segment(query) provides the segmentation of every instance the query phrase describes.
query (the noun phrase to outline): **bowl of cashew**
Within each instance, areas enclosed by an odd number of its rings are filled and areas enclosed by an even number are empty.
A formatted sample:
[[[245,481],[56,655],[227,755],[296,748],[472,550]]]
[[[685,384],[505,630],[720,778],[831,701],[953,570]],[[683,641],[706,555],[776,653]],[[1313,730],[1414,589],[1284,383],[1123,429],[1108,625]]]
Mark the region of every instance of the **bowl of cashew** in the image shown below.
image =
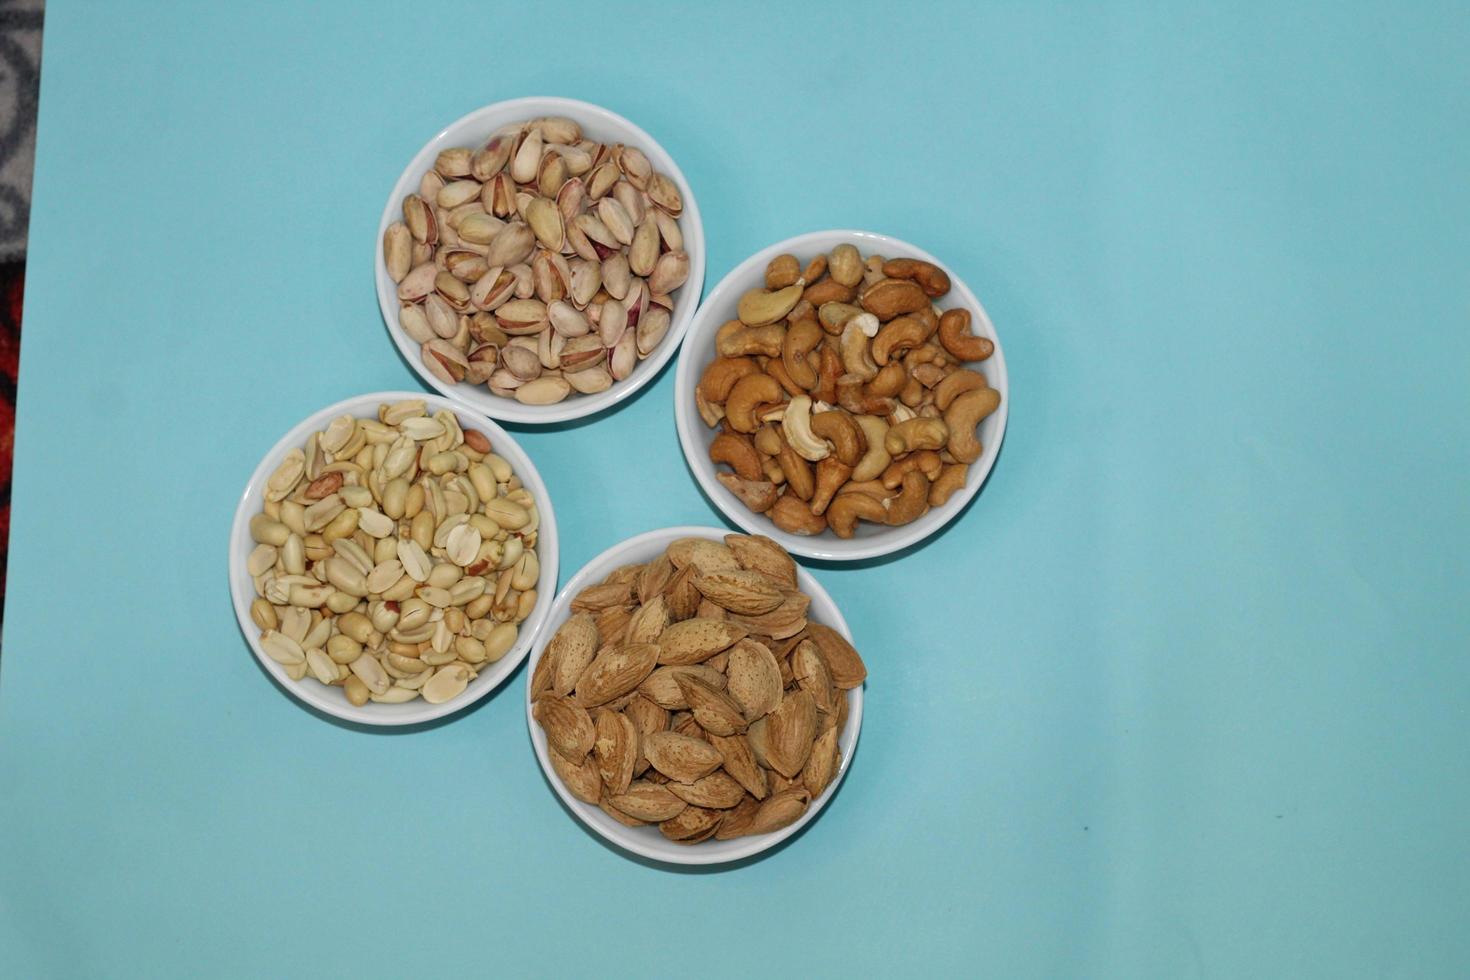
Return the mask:
[[[1003,352],[990,318],[972,291],[934,256],[902,240],[869,231],[835,230],[809,233],[774,244],[743,261],[706,295],[681,348],[675,382],[676,425],[687,463],[707,496],[730,521],[750,533],[768,535],[794,554],[832,561],[859,560],[897,552],[932,535],[957,516],[985,482],[997,458],[1008,415],[1008,380]]]

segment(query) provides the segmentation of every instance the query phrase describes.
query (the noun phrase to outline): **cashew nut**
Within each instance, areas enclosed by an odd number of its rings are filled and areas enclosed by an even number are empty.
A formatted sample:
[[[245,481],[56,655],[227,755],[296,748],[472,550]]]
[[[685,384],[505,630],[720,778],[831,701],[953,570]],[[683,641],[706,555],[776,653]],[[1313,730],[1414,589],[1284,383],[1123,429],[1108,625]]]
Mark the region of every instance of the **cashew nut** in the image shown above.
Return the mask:
[[[873,284],[865,290],[861,302],[864,309],[873,314],[881,321],[886,322],[903,314],[916,312],[930,305],[930,300],[916,283],[905,279],[887,278]]]
[[[797,395],[787,405],[780,425],[788,443],[796,453],[806,460],[817,462],[827,457],[832,452],[825,440],[815,435],[811,429],[811,399],[805,395]]]
[[[800,277],[801,269],[799,261],[795,256],[788,254],[783,254],[777,256],[768,263],[765,274],[765,284],[768,289],[777,290],[796,284]]]
[[[776,458],[773,456],[762,459],[762,465],[765,479],[777,486],[785,485],[786,480],[785,475]]]
[[[891,527],[909,523],[923,514],[928,508],[929,479],[916,470],[904,474],[899,495],[891,500],[888,507],[887,522]]]
[[[881,501],[889,499],[896,494],[897,490],[891,490],[883,486],[882,482],[878,480],[870,480],[862,481],[850,480],[841,490],[841,494],[852,493],[861,493],[872,496]]]
[[[945,350],[960,361],[979,361],[990,357],[994,351],[994,343],[988,338],[973,335],[970,331],[971,316],[968,310],[961,308],[947,310],[940,318],[938,330],[938,337]]]
[[[946,376],[943,369],[939,365],[926,361],[913,364],[908,370],[913,378],[926,388],[932,389]]]
[[[899,400],[905,405],[911,408],[917,408],[924,400],[926,390],[916,378],[908,377],[903,388],[899,393]]]
[[[835,335],[840,334],[847,323],[864,312],[861,308],[852,304],[836,302],[828,302],[820,306],[817,311],[820,326],[830,333]]]
[[[801,278],[807,283],[817,283],[827,271],[828,267],[827,255],[819,253],[812,259],[808,263],[802,272]]]
[[[790,494],[782,494],[767,512],[776,526],[789,533],[806,536],[819,534],[827,527],[827,518],[823,515],[813,514],[807,505]]]
[[[904,387],[908,380],[908,375],[902,364],[896,361],[892,361],[879,370],[875,376],[867,384],[866,393],[871,396],[883,398],[891,397],[898,394]]]
[[[805,393],[805,389],[790,377],[786,370],[782,358],[771,358],[766,360],[765,367],[766,372],[776,379],[785,391],[793,397]]]
[[[1000,394],[989,387],[967,392],[955,398],[946,411],[944,418],[949,430],[947,445],[949,451],[959,463],[970,463],[978,459],[984,448],[975,436],[976,426],[1000,406]]]
[[[783,393],[780,384],[768,374],[757,373],[744,376],[736,382],[725,402],[726,419],[737,432],[752,433],[758,427],[757,410],[781,401]]]
[[[853,537],[857,520],[862,519],[875,523],[887,523],[888,512],[881,499],[862,492],[842,492],[832,501],[825,513],[828,524],[837,536],[844,539]]]
[[[932,450],[919,450],[893,462],[883,470],[881,478],[882,486],[891,490],[899,488],[906,473],[913,470],[918,470],[931,480],[935,479],[942,471],[943,463],[939,454]]]
[[[728,357],[759,354],[769,357],[776,357],[780,355],[785,329],[779,322],[757,326],[743,326],[725,333],[722,327],[716,338],[716,347],[719,354]]]
[[[821,342],[823,335],[820,325],[814,320],[807,318],[792,323],[785,333],[781,359],[787,375],[804,390],[810,390],[816,386],[818,379],[817,373],[807,357]]]
[[[710,460],[716,464],[723,463],[728,464],[743,481],[758,481],[764,477],[759,456],[754,447],[748,439],[735,433],[726,432],[717,435],[710,445],[708,452]]]
[[[737,305],[737,315],[742,322],[751,326],[759,326],[776,323],[785,317],[803,294],[803,284],[799,281],[783,288],[771,291],[760,289],[749,290],[742,296]]]
[[[924,449],[937,450],[945,446],[950,434],[948,425],[941,419],[920,418],[915,417],[891,426],[885,438],[884,445],[890,455],[897,456],[907,452]],[[731,410],[727,404],[727,413]]]
[[[957,463],[944,466],[937,478],[933,480],[929,492],[928,501],[931,507],[940,507],[944,505],[953,493],[963,487],[968,476],[969,464]]]
[[[810,502],[810,508],[814,514],[823,514],[835,494],[847,481],[852,471],[851,467],[832,455],[817,462],[814,491]]]
[[[819,308],[826,302],[851,302],[854,296],[854,289],[829,278],[816,282],[805,290],[804,298],[814,306]]]
[[[790,490],[803,501],[809,501],[814,491],[814,478],[810,464],[788,445],[784,445],[776,457]]]
[[[862,280],[863,261],[858,249],[850,243],[841,243],[830,252],[828,263],[828,271],[834,280],[846,286],[855,286]]]
[[[832,403],[837,400],[836,381],[844,373],[839,353],[830,346],[823,345],[820,350],[818,365],[818,381],[812,393],[816,400]]]
[[[757,451],[766,456],[774,456],[779,453],[782,439],[773,425],[767,424],[760,427],[755,433],[753,439],[754,445]]]
[[[935,404],[943,411],[947,409],[952,401],[961,394],[972,390],[988,387],[988,382],[984,375],[968,369],[961,369],[951,372],[933,388]]]
[[[724,472],[716,473],[716,478],[753,512],[762,513],[770,509],[777,499],[778,492],[775,484],[764,480],[754,481],[742,479],[735,474]]]
[[[842,410],[835,409],[816,413],[811,419],[810,432],[831,444],[835,456],[849,466],[856,466],[867,446],[867,441],[862,430],[849,414]]]
[[[837,402],[845,409],[854,415],[869,414],[888,414],[895,409],[893,399],[871,395],[867,392],[862,378],[853,374],[843,374],[837,380],[836,386]]]
[[[718,357],[705,368],[698,386],[698,391],[707,399],[713,402],[723,402],[728,396],[732,387],[741,378],[759,370],[759,366],[750,357]]]
[[[840,344],[843,364],[847,373],[856,376],[865,382],[875,377],[878,372],[878,367],[871,356],[869,339],[855,320],[849,322],[843,329]]]
[[[920,345],[926,340],[928,335],[923,323],[911,316],[900,316],[883,326],[874,339],[871,350],[874,361],[881,366],[889,362],[890,357],[901,354]]]
[[[891,458],[885,447],[885,440],[889,427],[883,419],[872,415],[863,414],[855,416],[855,421],[862,431],[866,439],[867,449],[864,455],[854,466],[852,477],[853,481],[867,481],[879,476],[889,465]]]
[[[726,416],[722,405],[710,402],[697,387],[695,394],[696,406],[701,418],[708,427],[715,427]]]
[[[908,258],[887,260],[882,267],[884,274],[890,277],[908,279],[916,282],[930,299],[941,297],[949,291],[951,284],[948,275],[937,266],[926,261]]]

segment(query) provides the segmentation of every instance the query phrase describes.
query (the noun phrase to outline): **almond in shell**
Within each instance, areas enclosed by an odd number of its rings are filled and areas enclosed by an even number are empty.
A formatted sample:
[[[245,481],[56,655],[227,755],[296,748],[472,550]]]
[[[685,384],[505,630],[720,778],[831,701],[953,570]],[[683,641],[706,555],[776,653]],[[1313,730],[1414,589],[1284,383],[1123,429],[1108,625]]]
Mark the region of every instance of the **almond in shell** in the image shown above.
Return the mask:
[[[788,591],[795,591],[798,586],[795,562],[779,544],[766,536],[730,534],[724,538],[726,545],[734,554],[740,568],[761,573]]]
[[[560,696],[566,696],[574,689],[582,673],[593,660],[599,645],[598,632],[593,617],[586,613],[578,613],[570,617],[554,634],[543,655],[543,660],[549,659],[551,663],[551,691]]]
[[[610,817],[622,825],[629,827],[638,827],[647,825],[647,822],[633,817],[617,809],[609,804],[605,795],[598,804],[599,808]]]
[[[675,677],[695,720],[706,732],[716,735],[728,736],[745,730],[746,720],[740,705],[718,687],[690,674],[682,674]]]
[[[639,607],[629,619],[625,640],[630,643],[642,643],[655,642],[658,637],[669,624],[670,620],[666,599],[661,595],[657,595]]]
[[[802,689],[793,694],[788,693],[778,707],[765,717],[766,754],[772,769],[789,778],[796,779],[808,760],[816,734],[816,708],[811,695]]]
[[[803,690],[810,694],[818,711],[826,713],[834,711],[838,694],[823,656],[814,642],[807,640],[799,644],[794,650],[791,657],[791,665],[793,676]]]
[[[660,663],[666,665],[686,665],[699,663],[724,650],[747,635],[747,630],[732,622],[702,618],[695,618],[673,623],[661,633],[658,642]]]
[[[715,840],[727,840],[737,838],[746,834],[760,805],[756,799],[746,795],[734,808],[724,811],[720,826],[715,835]]]
[[[793,787],[776,792],[762,803],[752,819],[746,833],[751,834],[769,833],[790,825],[804,814],[810,802],[810,793],[803,787]]]
[[[693,806],[717,809],[727,809],[736,806],[745,795],[744,787],[724,771],[717,770],[709,775],[690,783],[671,782],[666,784],[669,791]]]
[[[646,736],[643,741],[643,750],[655,770],[679,782],[690,783],[707,775],[720,767],[723,759],[715,747],[700,739],[671,732],[657,732]]]
[[[839,760],[838,739],[838,729],[834,727],[821,734],[814,742],[809,759],[801,774],[801,782],[814,799],[820,796],[835,776]]]
[[[690,706],[683,691],[678,682],[678,677],[682,674],[697,676],[710,685],[718,687],[724,683],[724,676],[704,665],[658,667],[639,687],[639,694],[662,709],[678,711],[688,710]]]
[[[626,631],[631,618],[631,611],[629,607],[620,605],[611,607],[598,611],[595,615],[595,620],[600,637],[603,643],[616,645],[625,642]]]
[[[784,595],[781,604],[769,612],[759,615],[751,616],[731,614],[730,621],[747,629],[753,634],[768,636],[774,639],[786,639],[799,633],[808,628],[806,615],[810,602],[809,597],[799,592],[791,592]]]
[[[632,780],[639,753],[640,735],[634,722],[624,714],[618,711],[604,710],[599,713],[595,721],[595,739],[592,751],[600,779],[610,794],[615,795],[626,792]]]
[[[576,688],[576,700],[586,708],[604,704],[637,689],[653,670],[658,660],[659,647],[653,644],[629,644],[605,650],[597,656],[582,674]]]
[[[812,623],[807,626],[808,636],[820,649],[826,662],[834,684],[840,689],[847,690],[861,686],[866,678],[866,668],[858,652],[840,633],[828,626]]]
[[[637,598],[641,604],[647,604],[663,593],[675,571],[672,561],[664,554],[644,565],[636,583]]]
[[[741,707],[747,720],[760,718],[775,708],[781,702],[783,691],[780,668],[776,658],[769,648],[747,637],[739,641],[729,649],[725,674],[729,694]]]
[[[631,600],[632,590],[628,582],[605,582],[582,590],[571,602],[571,609],[575,612],[597,612],[610,607],[628,604]]]
[[[693,845],[708,839],[716,833],[723,819],[723,814],[719,811],[691,805],[674,817],[659,824],[659,830],[665,837],[679,844]]]
[[[663,786],[644,780],[632,782],[627,792],[606,797],[606,803],[635,819],[645,822],[656,823],[671,819],[679,814],[688,805]]]
[[[675,568],[680,569],[690,566],[702,571],[739,570],[740,566],[733,551],[726,544],[702,538],[690,537],[677,540],[668,546],[667,554]]]
[[[741,569],[712,571],[699,568],[693,578],[694,587],[705,597],[735,614],[750,616],[756,616],[771,612],[782,604],[784,595],[774,581],[759,573]]]
[[[623,713],[631,720],[641,735],[667,729],[669,712],[640,693],[633,696]]]
[[[601,801],[602,785],[597,768],[591,756],[585,756],[578,762],[571,761],[556,751],[550,751],[548,755],[552,767],[557,776],[572,794],[578,799],[591,804],[597,804]]]
[[[586,709],[567,698],[548,693],[536,701],[533,710],[533,715],[545,732],[550,748],[568,759],[579,762],[591,751],[595,738],[595,727]]]
[[[694,615],[702,596],[694,586],[692,581],[695,571],[694,566],[687,566],[673,574],[666,586],[664,592],[671,620],[675,622],[685,620]]]
[[[747,738],[742,735],[722,736],[710,735],[710,742],[721,755],[723,769],[757,800],[764,798],[768,792],[768,782],[766,771],[757,760]]]

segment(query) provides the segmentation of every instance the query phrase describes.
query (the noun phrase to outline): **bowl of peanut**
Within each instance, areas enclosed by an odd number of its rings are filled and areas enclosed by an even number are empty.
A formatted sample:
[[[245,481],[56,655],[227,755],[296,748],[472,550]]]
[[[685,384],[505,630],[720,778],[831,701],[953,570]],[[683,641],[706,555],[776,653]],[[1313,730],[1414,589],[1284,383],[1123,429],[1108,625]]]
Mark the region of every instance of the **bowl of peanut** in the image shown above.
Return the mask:
[[[348,399],[317,411],[288,432],[264,457],[245,487],[235,514],[229,549],[229,584],[240,629],[260,665],[287,693],[318,710],[351,722],[379,726],[407,725],[443,717],[482,699],[508,678],[527,654],[549,610],[558,578],[556,520],[545,486],[526,452],[497,424],[437,395],[381,391]]]
[[[896,552],[933,534],[955,517],[982,486],[996,460],[1008,417],[1008,383],[1005,362],[993,324],[973,292],[934,256],[900,239],[870,232],[835,230],[797,236],[764,249],[737,266],[706,296],[680,352],[675,388],[677,430],[688,463],[703,491],[730,520],[752,534],[768,535],[794,554],[826,560],[857,560]]]

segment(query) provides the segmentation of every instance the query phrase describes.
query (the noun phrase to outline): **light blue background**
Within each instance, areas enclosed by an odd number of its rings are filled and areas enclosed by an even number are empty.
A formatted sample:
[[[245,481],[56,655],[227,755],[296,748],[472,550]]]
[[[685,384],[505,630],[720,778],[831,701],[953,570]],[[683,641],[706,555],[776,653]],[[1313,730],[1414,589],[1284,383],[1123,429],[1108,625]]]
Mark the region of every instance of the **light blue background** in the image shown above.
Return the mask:
[[[8,976],[577,974],[932,973],[1031,976],[1450,976],[1469,963],[1470,496],[1470,274],[1470,21],[1462,4],[1234,4],[1192,13],[1172,4],[1010,4],[911,11],[897,4],[777,4],[714,16],[660,4],[432,5],[53,3],[48,4],[0,703],[0,954]],[[522,674],[468,716],[413,735],[363,734],[315,718],[271,686],[239,637],[224,583],[227,527],[241,486],[263,451],[302,416],[345,395],[416,384],[385,336],[368,277],[377,217],[400,167],[439,126],[490,100],[553,93],[604,103],[650,130],[683,165],[707,220],[710,286],[751,251],[795,233],[834,226],[870,228],[916,241],[958,269],[987,304],[1009,356],[1013,409],[1006,446],[987,488],[953,528],[900,561],[816,571],[846,612],[872,670],[861,746],[846,785],[810,831],[764,862],[692,876],[643,866],[602,847],[563,812],[534,765],[521,708]],[[524,436],[557,502],[564,580],[603,547],[652,527],[717,520],[684,468],[671,417],[672,370],[627,408],[593,424]]]

